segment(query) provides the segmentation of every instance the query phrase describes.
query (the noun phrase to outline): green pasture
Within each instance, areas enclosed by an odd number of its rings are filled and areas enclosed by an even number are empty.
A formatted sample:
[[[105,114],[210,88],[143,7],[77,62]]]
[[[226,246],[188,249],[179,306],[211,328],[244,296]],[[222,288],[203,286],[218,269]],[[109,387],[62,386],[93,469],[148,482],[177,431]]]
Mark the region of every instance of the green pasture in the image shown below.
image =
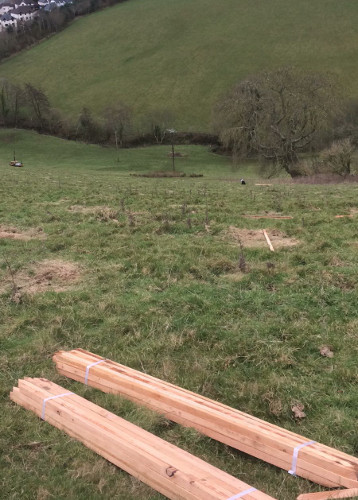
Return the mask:
[[[143,116],[150,110],[166,108],[172,110],[177,118],[175,127],[187,130],[209,130],[212,105],[221,94],[226,91],[237,81],[264,69],[273,69],[286,65],[293,65],[311,70],[330,71],[337,74],[345,94],[353,99],[358,97],[358,69],[357,60],[358,30],[358,6],[356,0],[226,0],[130,0],[123,3],[77,20],[62,32],[8,60],[0,65],[0,76],[22,83],[29,82],[44,88],[54,106],[68,115],[76,117],[83,106],[88,106],[98,114],[117,101],[122,101],[133,107],[136,117],[136,125],[140,127]]]
[[[57,375],[50,356],[57,350],[81,347],[161,378],[351,454],[358,454],[357,432],[358,276],[358,215],[337,220],[334,215],[354,213],[358,206],[358,185],[295,185],[281,179],[280,183],[259,177],[259,170],[252,164],[233,170],[229,160],[212,154],[204,147],[181,147],[180,171],[203,173],[203,178],[157,179],[130,177],[130,173],[170,169],[167,146],[120,151],[119,163],[115,150],[60,140],[23,131],[0,131],[0,231],[9,226],[24,231],[41,228],[47,238],[30,240],[0,239],[0,497],[6,499],[81,499],[160,500],[160,495],[30,413],[10,402],[8,393],[20,377],[46,377],[187,450],[279,500],[293,500],[299,493],[319,491],[319,487],[178,425],[173,424],[154,413]],[[79,266],[80,281],[67,290],[29,294],[23,288],[19,304],[11,300],[11,272],[15,282],[45,260],[70,262]],[[243,243],[244,273],[239,268],[239,246],[228,230],[232,226],[239,229],[277,231],[299,242],[296,246],[277,248],[273,254],[266,245],[251,249]],[[293,216],[291,220],[251,220],[242,216],[267,212]],[[291,406],[298,401],[304,405],[306,418],[298,422],[292,417]],[[26,166],[18,169],[9,166],[13,149]],[[322,357],[319,350],[326,345],[334,352],[333,358]],[[72,207],[95,208],[93,212],[77,211]],[[130,2],[117,8],[131,12]],[[237,182],[243,174],[247,181],[246,187]]]

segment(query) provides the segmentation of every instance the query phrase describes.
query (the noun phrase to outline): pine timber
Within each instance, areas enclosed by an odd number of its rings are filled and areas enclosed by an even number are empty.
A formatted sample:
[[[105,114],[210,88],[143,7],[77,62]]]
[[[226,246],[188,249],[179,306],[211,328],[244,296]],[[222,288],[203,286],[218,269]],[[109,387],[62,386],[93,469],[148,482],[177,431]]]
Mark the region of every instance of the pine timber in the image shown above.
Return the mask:
[[[45,421],[62,430],[108,460],[152,487],[170,499],[179,500],[228,500],[251,487],[245,483],[214,467],[202,460],[136,426],[75,394],[71,394],[63,397],[47,400],[45,407]],[[43,409],[43,403],[46,398],[70,392],[65,389],[45,379],[33,378],[26,378],[18,381],[18,387],[14,387],[9,398],[41,417]],[[244,500],[274,500],[269,496],[257,490],[244,495]]]
[[[352,489],[336,490],[323,492],[311,493],[306,494],[302,494],[297,497],[297,500],[326,500],[333,499],[354,498],[358,498],[358,488],[354,488]]]
[[[214,401],[114,362],[80,349],[56,353],[53,358],[59,372],[63,375],[83,383],[87,366],[98,361],[104,361],[90,368],[88,374],[88,385],[109,393],[118,394],[160,413],[170,420],[195,429],[210,437],[286,470],[291,469],[294,448],[311,440],[304,437]],[[316,443],[299,450],[296,474],[324,486],[331,487],[343,486],[347,488],[358,488],[358,459],[322,444]]]
[[[271,251],[274,252],[274,248],[268,235],[266,230],[263,230],[263,233],[265,237],[267,243]]]

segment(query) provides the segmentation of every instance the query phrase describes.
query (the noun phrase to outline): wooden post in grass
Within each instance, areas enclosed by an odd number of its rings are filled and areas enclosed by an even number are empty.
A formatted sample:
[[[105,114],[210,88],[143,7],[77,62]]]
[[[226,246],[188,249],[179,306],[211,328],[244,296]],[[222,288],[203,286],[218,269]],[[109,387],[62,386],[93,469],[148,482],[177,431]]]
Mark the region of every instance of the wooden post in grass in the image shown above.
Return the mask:
[[[168,129],[169,134],[170,132],[171,137],[172,155],[172,167],[173,173],[175,170],[175,159],[174,142],[174,135],[176,132],[176,130],[174,129]]]
[[[265,229],[264,231],[263,229],[263,233],[266,239],[268,245],[271,251],[274,252],[274,248],[273,247],[270,239]]]

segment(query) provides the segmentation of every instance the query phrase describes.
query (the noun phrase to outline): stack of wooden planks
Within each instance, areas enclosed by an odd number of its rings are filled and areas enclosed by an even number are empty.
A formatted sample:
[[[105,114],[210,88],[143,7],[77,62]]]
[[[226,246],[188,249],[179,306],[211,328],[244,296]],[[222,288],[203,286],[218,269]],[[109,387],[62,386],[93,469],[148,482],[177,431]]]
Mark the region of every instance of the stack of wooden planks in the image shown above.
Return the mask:
[[[18,387],[14,387],[10,395],[13,401],[33,412],[51,424],[77,439],[108,460],[154,488],[171,499],[179,500],[232,500],[242,498],[246,500],[273,500],[273,498],[186,452],[90,402],[45,379],[35,378],[26,378],[18,381]]]
[[[76,349],[68,352],[57,352],[53,358],[60,373],[75,380],[80,381],[109,393],[118,394],[158,412],[173,421],[195,429],[210,437],[288,471],[292,474],[300,476],[322,485],[330,487],[343,486],[347,488],[358,488],[358,459],[332,448],[310,441],[306,438],[214,401],[101,357],[81,349]]]

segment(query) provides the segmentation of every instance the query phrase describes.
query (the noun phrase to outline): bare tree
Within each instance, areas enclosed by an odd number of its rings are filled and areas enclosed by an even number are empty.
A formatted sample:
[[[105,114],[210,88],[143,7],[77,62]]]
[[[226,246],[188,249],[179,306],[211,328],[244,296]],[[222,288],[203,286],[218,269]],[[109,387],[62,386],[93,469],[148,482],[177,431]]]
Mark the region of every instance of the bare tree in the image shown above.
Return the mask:
[[[0,122],[4,127],[9,126],[17,126],[18,122],[18,118],[20,107],[24,102],[23,96],[24,94],[22,88],[11,83],[5,79],[0,80]]]
[[[282,167],[293,176],[296,172],[295,167],[298,161],[298,153],[308,147],[322,128],[327,125],[338,107],[339,100],[337,91],[331,75],[304,72],[293,68],[283,68],[273,72],[265,72],[244,81],[235,86],[228,95],[217,104],[214,110],[214,125],[223,142],[233,153],[234,157],[256,154]]]
[[[120,102],[106,109],[104,114],[105,116],[106,126],[111,136],[113,134],[115,141],[117,149],[118,151],[118,147],[123,147],[126,139],[131,130],[132,122],[132,113],[131,108],[123,103]]]
[[[148,127],[151,134],[157,143],[160,144],[164,141],[168,129],[172,127],[174,123],[174,115],[170,110],[166,109],[154,109],[148,113],[145,119],[146,125]]]
[[[7,126],[8,122],[8,116],[10,112],[9,93],[9,83],[7,80],[3,79],[1,82],[0,99],[0,114],[1,124],[5,127]]]
[[[38,124],[42,130],[45,124],[46,118],[50,110],[50,104],[48,99],[45,93],[40,89],[35,87],[29,83],[25,83],[25,93],[26,99],[29,104],[38,123]]]
[[[334,173],[344,176],[351,174],[351,168],[352,156],[355,148],[350,139],[346,138],[341,140],[336,141],[327,149],[322,152],[320,156],[323,171]]]

